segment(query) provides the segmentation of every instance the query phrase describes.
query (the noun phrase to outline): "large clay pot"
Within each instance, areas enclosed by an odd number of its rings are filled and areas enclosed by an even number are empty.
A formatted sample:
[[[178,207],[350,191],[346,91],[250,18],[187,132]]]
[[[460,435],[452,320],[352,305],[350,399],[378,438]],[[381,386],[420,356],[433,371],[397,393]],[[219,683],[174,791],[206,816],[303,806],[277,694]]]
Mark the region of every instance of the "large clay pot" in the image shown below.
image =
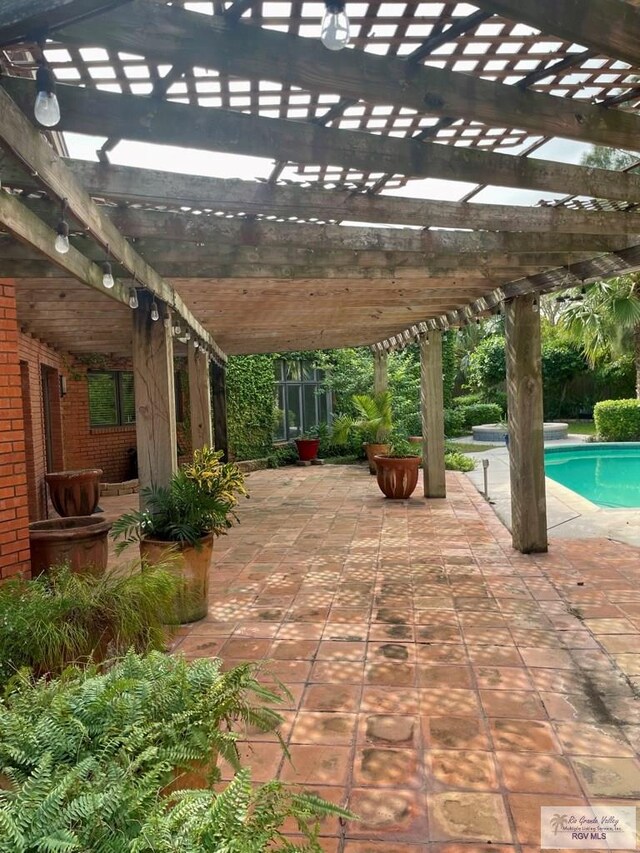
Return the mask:
[[[369,443],[364,443],[365,450],[369,466],[369,471],[371,475],[375,475],[377,471],[375,459],[375,455],[386,455],[389,451],[389,444]]]
[[[213,546],[213,533],[201,539],[198,547],[176,542],[169,542],[145,538],[140,541],[140,551],[142,560],[152,565],[170,561],[171,567],[181,574],[185,582],[185,588],[176,605],[176,618],[182,624],[198,621],[207,615],[208,605],[209,572]]]
[[[295,440],[300,461],[313,461],[317,459],[317,457],[320,441],[319,439],[307,439],[299,438]]]
[[[89,516],[94,513],[98,505],[100,494],[100,480],[103,473],[102,469],[85,469],[83,470],[54,472],[45,474],[45,479],[49,487],[50,498],[56,511],[61,517]]]
[[[381,490],[387,498],[396,499],[408,499],[416,488],[420,463],[420,457],[399,457],[376,456],[375,460],[377,467],[377,481]]]
[[[31,523],[29,529],[32,575],[36,576],[54,566],[67,562],[73,572],[100,574],[106,570],[108,558],[108,533],[112,525],[103,519],[82,516],[53,519]]]

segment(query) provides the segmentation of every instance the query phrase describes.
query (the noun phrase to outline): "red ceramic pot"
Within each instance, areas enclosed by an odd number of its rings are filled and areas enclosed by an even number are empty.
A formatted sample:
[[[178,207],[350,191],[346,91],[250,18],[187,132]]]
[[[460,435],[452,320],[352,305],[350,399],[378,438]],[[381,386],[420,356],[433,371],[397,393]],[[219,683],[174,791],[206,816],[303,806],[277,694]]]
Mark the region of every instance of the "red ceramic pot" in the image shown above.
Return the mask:
[[[303,461],[314,461],[317,457],[320,441],[318,438],[312,439],[297,438],[295,440],[300,460]]]

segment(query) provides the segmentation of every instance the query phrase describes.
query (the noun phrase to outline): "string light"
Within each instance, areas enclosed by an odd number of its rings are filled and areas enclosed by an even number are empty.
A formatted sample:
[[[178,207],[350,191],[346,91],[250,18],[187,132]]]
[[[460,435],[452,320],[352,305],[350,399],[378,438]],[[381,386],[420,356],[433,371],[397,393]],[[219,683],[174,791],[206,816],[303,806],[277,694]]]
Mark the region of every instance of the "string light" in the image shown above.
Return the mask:
[[[115,282],[112,271],[112,267],[109,258],[109,245],[107,245],[107,260],[103,263],[102,267],[103,273],[102,282],[103,286],[107,289],[113,289]]]
[[[130,308],[134,310],[138,308],[139,304],[138,299],[136,288],[132,287],[129,290],[128,304]]]
[[[173,332],[174,336],[179,338],[181,334],[181,328],[179,324],[176,324],[173,328]]]
[[[55,91],[55,82],[52,71],[44,58],[39,61],[39,65],[36,72],[36,96],[34,106],[34,115],[39,124],[45,127],[54,127],[59,123],[61,116],[59,104]]]
[[[65,198],[62,203],[61,212],[61,218],[56,227],[56,237],[54,245],[55,250],[60,254],[66,254],[69,250],[70,246],[69,241],[69,226],[65,218],[67,206],[67,199]]]
[[[157,304],[155,300],[152,303],[150,312],[151,320],[155,322],[159,320],[159,312]]]
[[[344,0],[325,0],[326,7],[321,26],[321,40],[323,45],[329,50],[336,51],[343,49],[348,44],[350,37],[350,25],[348,17],[345,11],[345,4]]]

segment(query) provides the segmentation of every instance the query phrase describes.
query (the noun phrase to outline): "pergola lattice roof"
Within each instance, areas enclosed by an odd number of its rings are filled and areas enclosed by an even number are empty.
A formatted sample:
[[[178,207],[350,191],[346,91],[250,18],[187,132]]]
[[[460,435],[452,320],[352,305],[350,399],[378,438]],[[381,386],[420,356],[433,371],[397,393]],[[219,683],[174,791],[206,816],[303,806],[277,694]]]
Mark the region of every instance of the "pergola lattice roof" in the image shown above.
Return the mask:
[[[482,0],[479,4],[414,2],[349,3],[354,49],[331,55],[316,41],[323,4],[304,2],[189,2],[182,9],[149,0],[53,0],[48,4],[0,0],[0,43],[6,43],[2,64],[9,75],[25,77],[24,59],[34,52],[34,22],[53,24],[44,53],[59,82],[61,129],[102,136],[101,167],[69,162],[68,167],[148,267],[170,281],[167,286],[229,353],[377,342],[427,323],[455,323],[491,309],[505,294],[556,288],[634,268],[640,181],[635,175],[592,170],[527,157],[553,137],[637,150],[640,88],[640,11],[624,0],[586,0],[580,20],[568,0]],[[124,304],[110,304],[98,287],[79,291],[55,257],[42,258],[42,245],[14,226],[5,212],[4,228],[29,245],[21,248],[10,237],[0,238],[0,261],[7,273],[20,277],[22,321],[37,334],[65,348],[126,352],[130,337]],[[271,157],[275,161],[269,182],[261,185],[109,167],[109,153],[121,138]],[[567,196],[563,206],[505,209],[468,203],[411,200],[410,180],[429,177],[536,190],[542,200],[552,191]],[[64,195],[63,182],[48,180],[36,166],[40,154],[0,133],[7,155],[0,162],[3,183],[16,201],[49,227],[56,222],[55,203]],[[106,236],[81,206],[72,210],[75,246],[84,258],[98,262],[105,256]],[[355,231],[330,224],[343,221],[474,229],[479,233],[449,240],[441,232]],[[28,113],[33,90],[27,80],[5,79],[5,90]],[[132,277],[133,263],[113,258],[122,281],[153,288],[148,279]],[[97,311],[101,332],[90,337],[82,327],[82,312]],[[405,186],[404,198],[386,197],[384,190]]]

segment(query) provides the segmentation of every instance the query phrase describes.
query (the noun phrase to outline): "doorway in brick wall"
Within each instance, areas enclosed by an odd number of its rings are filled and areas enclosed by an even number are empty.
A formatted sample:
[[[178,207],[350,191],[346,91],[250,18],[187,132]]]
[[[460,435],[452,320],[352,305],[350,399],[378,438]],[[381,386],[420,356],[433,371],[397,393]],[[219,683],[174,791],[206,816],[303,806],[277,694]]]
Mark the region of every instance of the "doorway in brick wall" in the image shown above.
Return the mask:
[[[62,436],[62,422],[60,384],[60,375],[57,370],[47,365],[41,365],[40,371],[41,379],[42,419],[44,447],[44,466],[46,472],[58,471],[63,469]],[[51,511],[45,484],[43,479],[42,486],[47,517]]]

